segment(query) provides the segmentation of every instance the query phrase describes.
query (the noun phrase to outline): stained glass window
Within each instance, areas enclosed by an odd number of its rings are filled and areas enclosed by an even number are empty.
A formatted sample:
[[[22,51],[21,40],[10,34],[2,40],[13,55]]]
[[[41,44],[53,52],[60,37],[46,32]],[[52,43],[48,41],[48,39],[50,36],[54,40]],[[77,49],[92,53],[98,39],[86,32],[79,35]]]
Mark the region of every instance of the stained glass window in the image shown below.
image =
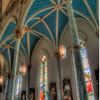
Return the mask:
[[[40,100],[48,100],[48,78],[47,65],[47,58],[44,54],[41,59],[40,68]]]
[[[91,79],[91,75],[88,61],[87,53],[85,45],[85,42],[83,41],[79,38],[78,40],[80,44],[81,48],[80,53],[81,51],[81,55],[83,66],[85,77],[86,86],[88,95],[88,99],[91,100],[95,100],[94,95],[93,87]]]
[[[16,84],[16,99],[20,100],[18,99],[21,98],[21,94],[22,84],[22,75],[18,75],[17,77]],[[20,68],[19,72],[21,73],[22,72],[22,68]]]

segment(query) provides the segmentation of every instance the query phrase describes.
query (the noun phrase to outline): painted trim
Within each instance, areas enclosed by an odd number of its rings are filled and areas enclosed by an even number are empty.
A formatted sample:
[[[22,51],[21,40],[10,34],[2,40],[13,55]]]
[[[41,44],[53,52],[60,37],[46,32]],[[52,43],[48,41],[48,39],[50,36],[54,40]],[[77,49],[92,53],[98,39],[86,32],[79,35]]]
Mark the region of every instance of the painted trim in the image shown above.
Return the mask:
[[[30,34],[32,34],[36,36],[37,37],[41,38],[42,37],[37,34],[33,32],[32,31],[34,30],[30,30]]]
[[[25,53],[26,60],[28,58],[26,50],[22,42],[20,42],[20,44],[22,47]]]
[[[99,28],[98,24],[94,15],[92,10],[91,9],[87,1],[88,0],[83,0],[85,4],[89,11],[89,12],[91,15],[95,23],[97,30]]]
[[[52,31],[51,30],[47,23],[43,20],[44,21],[42,21],[45,26],[47,29],[52,39],[54,47],[55,47],[55,43]]]
[[[0,43],[0,46],[6,42],[6,41],[12,39],[9,37],[11,37],[15,34],[12,34],[10,35]]]
[[[59,16],[59,9],[57,9],[56,12],[56,48],[54,49],[58,49],[58,28]]]
[[[21,20],[21,26],[23,29],[25,22],[25,20],[30,8],[32,5],[34,1],[35,0],[30,0],[30,1],[24,12],[24,14]]]
[[[46,10],[48,10],[54,8],[55,8],[55,6],[52,6],[45,8],[41,10],[40,10],[32,15],[32,16],[29,17],[25,23],[25,24],[35,16],[40,13]]]
[[[42,33],[35,30],[33,30],[33,32],[38,34],[42,36],[51,44],[53,43],[48,39],[50,38],[48,38]]]
[[[74,12],[81,16],[91,24],[95,30],[96,32],[96,27],[95,26],[89,18],[83,14],[76,10],[73,10]],[[62,8],[67,10],[67,8],[66,7],[62,7]],[[67,16],[67,13],[66,14]]]
[[[4,33],[4,32],[8,26],[9,23],[12,22],[16,24],[15,19],[16,18],[13,17],[9,18],[7,22],[4,26],[3,30],[1,31],[0,38],[1,39]]]
[[[54,0],[50,0],[52,4],[56,5],[56,2]]]

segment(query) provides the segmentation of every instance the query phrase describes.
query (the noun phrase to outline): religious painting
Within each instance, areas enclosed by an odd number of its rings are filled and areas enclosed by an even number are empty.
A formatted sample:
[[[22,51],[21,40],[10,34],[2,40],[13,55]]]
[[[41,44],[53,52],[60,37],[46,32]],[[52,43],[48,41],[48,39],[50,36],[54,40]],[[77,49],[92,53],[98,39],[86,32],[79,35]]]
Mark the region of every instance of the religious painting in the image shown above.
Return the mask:
[[[55,83],[50,83],[50,87],[49,85],[50,89],[50,100],[57,100],[57,92],[56,87],[56,83],[54,82]]]
[[[34,88],[30,88],[29,93],[29,100],[35,100],[35,89]]]
[[[71,86],[70,79],[68,78],[69,79],[64,79],[63,82],[63,97],[62,95],[63,100],[74,100],[72,99],[72,95]]]

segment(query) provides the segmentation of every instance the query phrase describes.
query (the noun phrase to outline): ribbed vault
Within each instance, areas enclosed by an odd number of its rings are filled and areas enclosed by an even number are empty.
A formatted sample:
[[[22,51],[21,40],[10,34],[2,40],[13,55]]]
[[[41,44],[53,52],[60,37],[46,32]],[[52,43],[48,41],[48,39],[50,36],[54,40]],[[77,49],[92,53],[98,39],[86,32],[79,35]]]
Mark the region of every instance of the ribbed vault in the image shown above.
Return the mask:
[[[22,28],[27,28],[27,30],[22,39],[21,40],[20,47],[20,51],[24,54],[28,61],[31,57],[32,51],[33,51],[35,46],[40,39],[44,38],[50,42],[56,50],[57,47],[59,47],[59,42],[61,34],[65,27],[68,22],[67,8],[66,7],[62,0],[30,0],[25,9],[21,9],[23,10],[20,23]],[[77,18],[81,18],[86,20],[92,25],[96,32],[98,29],[98,4],[99,0],[72,0],[72,4],[74,12],[75,17]],[[12,65],[16,39],[15,36],[14,31],[16,27],[16,20],[13,18],[9,18],[8,22],[7,23],[2,31],[0,35],[0,50],[6,58],[7,59],[10,66]]]

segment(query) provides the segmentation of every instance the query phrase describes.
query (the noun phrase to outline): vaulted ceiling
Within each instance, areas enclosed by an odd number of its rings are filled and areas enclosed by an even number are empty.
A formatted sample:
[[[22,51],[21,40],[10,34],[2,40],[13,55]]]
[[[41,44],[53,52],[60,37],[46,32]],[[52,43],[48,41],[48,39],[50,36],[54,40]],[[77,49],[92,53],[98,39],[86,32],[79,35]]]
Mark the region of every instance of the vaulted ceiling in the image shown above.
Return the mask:
[[[27,28],[30,30],[26,32],[21,40],[20,49],[20,51],[22,51],[28,60],[29,59],[30,59],[32,52],[38,41],[43,38],[47,39],[54,47],[55,49],[59,44],[59,42],[61,34],[63,30],[68,22],[68,18],[67,9],[65,3],[64,4],[62,0],[30,0],[27,5],[26,9],[24,9],[22,14],[20,23],[22,28]],[[88,21],[94,28],[97,32],[98,28],[98,22],[99,24],[98,18],[99,20],[98,9],[99,9],[98,5],[99,0],[72,0],[72,5],[74,12],[75,18],[81,18]],[[10,18],[8,22],[5,26],[1,33],[0,46],[0,50],[2,53],[6,58],[7,59],[10,66],[12,65],[15,45],[15,36],[14,31],[16,27],[16,23],[14,19],[15,18]],[[26,1],[28,0],[24,0]]]

